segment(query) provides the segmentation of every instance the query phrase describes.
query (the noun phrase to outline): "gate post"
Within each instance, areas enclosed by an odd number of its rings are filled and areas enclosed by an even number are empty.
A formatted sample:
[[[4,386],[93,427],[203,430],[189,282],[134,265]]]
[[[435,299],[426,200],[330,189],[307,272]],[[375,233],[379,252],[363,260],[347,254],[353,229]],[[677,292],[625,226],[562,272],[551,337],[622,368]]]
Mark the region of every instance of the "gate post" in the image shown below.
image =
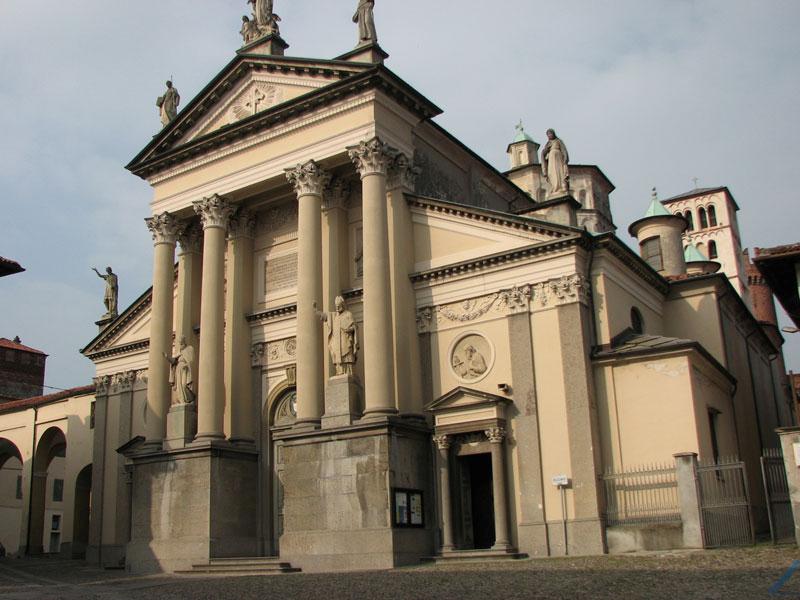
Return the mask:
[[[784,466],[786,473],[794,525],[795,539],[798,545],[800,545],[800,465],[798,465],[800,458],[796,454],[794,444],[800,444],[800,427],[788,427],[786,428],[780,428],[776,430],[780,438],[784,461]]]
[[[701,502],[699,484],[697,473],[697,462],[698,454],[691,453],[679,453],[674,455],[676,471],[678,494],[682,523],[683,543],[685,548],[704,548],[704,541],[700,503]]]

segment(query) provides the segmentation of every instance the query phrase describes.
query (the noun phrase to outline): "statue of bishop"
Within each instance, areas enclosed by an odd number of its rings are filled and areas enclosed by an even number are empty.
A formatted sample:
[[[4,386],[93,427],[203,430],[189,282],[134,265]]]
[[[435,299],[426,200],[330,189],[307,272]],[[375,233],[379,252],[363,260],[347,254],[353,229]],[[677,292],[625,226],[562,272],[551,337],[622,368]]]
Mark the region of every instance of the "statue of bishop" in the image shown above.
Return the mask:
[[[347,308],[343,296],[336,296],[335,301],[335,312],[325,313],[317,311],[317,315],[326,325],[326,331],[331,361],[335,368],[336,375],[353,375],[359,349],[357,325],[351,312]]]

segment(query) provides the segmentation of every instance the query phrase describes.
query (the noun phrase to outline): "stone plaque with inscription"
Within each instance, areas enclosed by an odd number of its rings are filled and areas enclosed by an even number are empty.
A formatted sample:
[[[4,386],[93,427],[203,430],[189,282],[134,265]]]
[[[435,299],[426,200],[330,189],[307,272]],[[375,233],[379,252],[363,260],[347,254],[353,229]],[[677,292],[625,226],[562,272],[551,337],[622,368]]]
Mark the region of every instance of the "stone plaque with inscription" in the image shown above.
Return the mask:
[[[278,292],[295,287],[297,283],[297,265],[298,259],[296,253],[295,253],[267,259],[265,263],[265,286],[264,293],[269,294]]]

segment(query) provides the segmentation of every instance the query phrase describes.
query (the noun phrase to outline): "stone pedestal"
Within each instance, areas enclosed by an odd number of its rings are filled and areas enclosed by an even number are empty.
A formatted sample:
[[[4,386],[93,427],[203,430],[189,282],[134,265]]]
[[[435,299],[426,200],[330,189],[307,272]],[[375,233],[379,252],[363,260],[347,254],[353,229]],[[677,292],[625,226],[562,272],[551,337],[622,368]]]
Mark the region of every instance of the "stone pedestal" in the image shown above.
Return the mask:
[[[101,332],[111,323],[117,318],[117,315],[110,315],[106,314],[99,320],[94,323],[98,326],[99,332]]]
[[[330,378],[326,387],[325,396],[325,411],[322,420],[322,428],[327,429],[352,425],[360,413],[360,397],[362,389],[358,379],[352,375],[341,375]]]
[[[370,44],[359,45],[354,49],[340,56],[335,60],[341,60],[345,61],[363,63],[382,64],[390,56],[376,43],[368,43]]]
[[[240,54],[265,54],[279,56],[284,56],[285,50],[289,48],[289,44],[279,35],[275,34],[270,34],[254,41],[242,47],[237,53]]]
[[[126,548],[126,568],[130,573],[145,574],[190,569],[193,564],[206,563],[211,559],[258,555],[259,546],[257,532],[257,485],[258,457],[256,451],[233,447],[224,442],[207,442],[182,449],[145,454],[130,452],[125,454],[131,462],[132,495],[131,539]]]
[[[431,482],[431,449],[429,433],[426,427],[410,425],[395,417],[388,417],[385,422],[360,422],[350,427],[309,432],[291,430],[279,436],[283,443],[281,460],[284,504],[283,534],[280,540],[281,559],[301,568],[304,572],[382,569],[418,563],[421,558],[432,554],[435,524],[434,499]],[[417,528],[396,527],[393,522],[392,497],[395,488],[423,491],[424,525]]]
[[[580,203],[569,195],[564,197],[549,199],[543,202],[537,203],[533,209],[526,211],[526,215],[541,219],[555,224],[575,227],[577,224],[577,212],[581,207]]]
[[[164,450],[172,450],[184,448],[193,441],[197,431],[197,412],[195,404],[178,404],[172,406],[167,414],[166,427],[166,436],[164,444]]]

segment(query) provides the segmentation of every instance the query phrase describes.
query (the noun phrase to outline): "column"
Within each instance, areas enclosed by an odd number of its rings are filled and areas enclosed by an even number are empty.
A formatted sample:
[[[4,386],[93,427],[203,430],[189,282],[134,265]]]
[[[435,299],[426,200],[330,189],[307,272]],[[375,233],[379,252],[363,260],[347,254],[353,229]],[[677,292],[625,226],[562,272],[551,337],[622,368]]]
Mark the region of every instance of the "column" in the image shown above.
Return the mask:
[[[324,382],[322,354],[323,349],[322,326],[315,310],[322,310],[322,240],[321,225],[322,193],[331,177],[311,160],[286,171],[287,178],[294,188],[298,201],[298,279],[297,302],[297,354],[297,427],[318,426],[323,412],[323,396]]]
[[[218,194],[193,203],[195,212],[201,217],[204,243],[202,269],[199,359],[197,398],[198,426],[197,442],[224,439],[223,419],[224,413],[224,315],[223,311],[224,297],[224,261],[227,225],[233,210],[227,201]]]
[[[325,194],[324,203],[324,212],[322,236],[323,258],[323,310],[334,311],[335,298],[345,289],[349,287],[348,216],[348,200],[350,191],[348,182],[341,178],[335,178],[331,183]],[[326,379],[334,374],[333,366],[329,358],[324,361]]]
[[[170,365],[165,356],[172,356],[174,278],[174,258],[178,223],[173,216],[166,212],[144,220],[154,239],[154,258],[148,367],[147,411],[145,416],[147,445],[160,450],[165,433],[165,418],[171,402],[171,387],[169,381]]]
[[[181,338],[185,339],[187,344],[197,350],[198,346],[197,335],[194,330],[199,324],[200,318],[202,229],[197,221],[184,222],[178,233],[177,240],[179,245],[178,260],[177,302],[175,320],[176,332],[175,340],[178,344]],[[192,366],[192,373],[197,374],[197,359]]]
[[[410,333],[394,337],[394,349],[395,396],[399,412],[404,415],[423,416],[422,374],[418,339],[416,335],[416,295],[409,275],[413,272],[415,260],[414,236],[410,210],[405,197],[405,192],[413,192],[419,170],[405,154],[399,153],[393,160],[389,170],[388,182],[389,198],[389,243],[392,304],[392,315],[395,331]]]
[[[397,412],[394,394],[394,370],[392,312],[387,214],[386,179],[388,164],[396,153],[377,137],[347,149],[362,179],[363,243],[364,267],[363,282],[364,292],[364,346],[363,351],[365,375],[365,417],[379,417]]]
[[[254,445],[255,429],[253,419],[253,405],[251,363],[251,332],[246,317],[252,311],[253,297],[253,250],[256,220],[253,213],[245,209],[241,209],[232,217],[229,228],[227,285],[226,290],[225,372],[226,392],[226,405],[230,411],[230,442],[245,445]]]
[[[682,523],[682,531],[684,547],[689,548],[704,548],[704,539],[702,513],[700,506],[700,495],[699,482],[697,474],[697,453],[679,453],[674,455],[679,503]]]
[[[442,551],[450,551],[454,549],[453,538],[453,531],[452,510],[450,492],[449,457],[449,451],[451,444],[451,440],[450,436],[444,435],[436,435],[432,437],[438,449],[437,461],[438,465],[440,496],[440,502],[442,529]]]
[[[506,433],[505,429],[498,427],[486,429],[485,433],[490,443],[491,451],[494,504],[495,542],[493,549],[501,550],[510,549],[508,526],[507,499],[504,441]]]

